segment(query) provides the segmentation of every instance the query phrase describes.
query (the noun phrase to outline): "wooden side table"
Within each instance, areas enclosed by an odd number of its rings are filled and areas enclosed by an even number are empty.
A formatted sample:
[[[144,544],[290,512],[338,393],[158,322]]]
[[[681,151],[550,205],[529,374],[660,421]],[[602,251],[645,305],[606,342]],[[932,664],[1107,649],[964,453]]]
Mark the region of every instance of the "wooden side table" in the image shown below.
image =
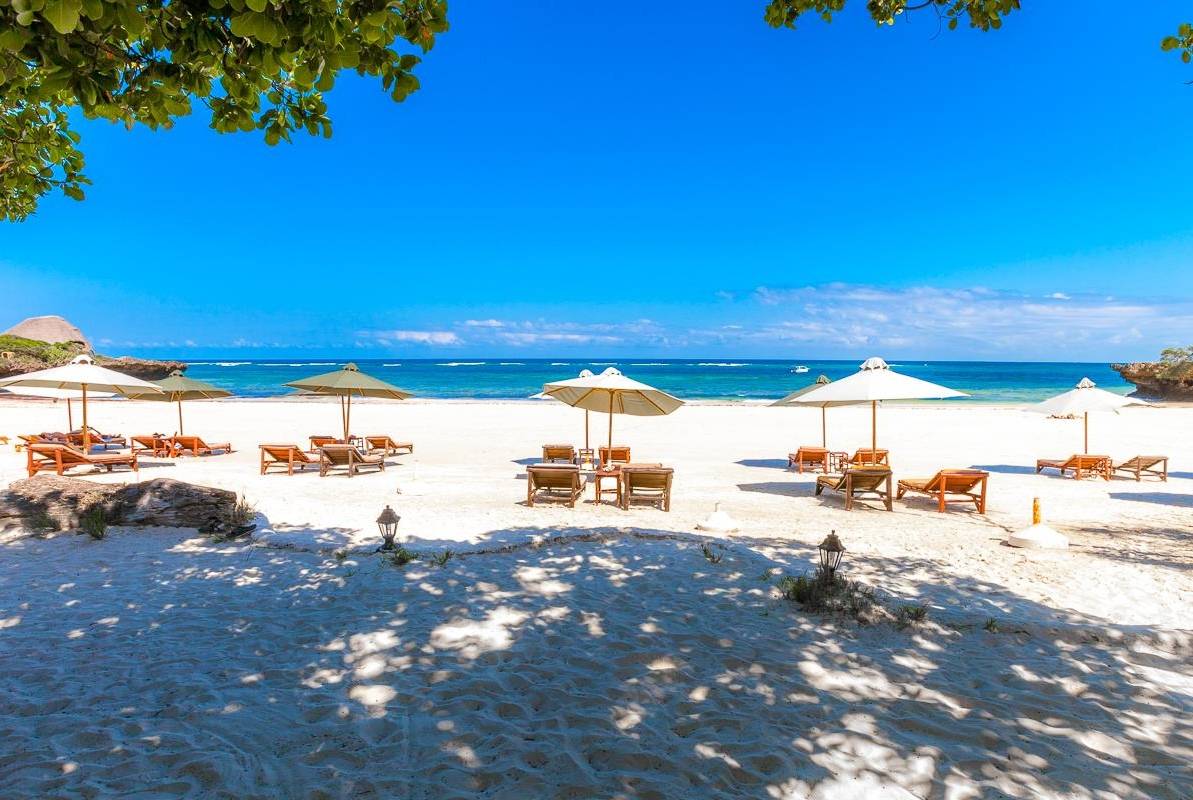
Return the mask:
[[[827,472],[840,474],[839,473],[843,472],[850,459],[850,454],[846,452],[834,451],[828,452],[827,465]]]
[[[594,489],[594,505],[600,505],[602,501],[602,494],[612,492],[616,497],[615,503],[620,506],[621,502],[621,471],[619,467],[597,469],[594,473],[593,481]],[[603,482],[611,480],[614,485],[610,488],[603,488]]]

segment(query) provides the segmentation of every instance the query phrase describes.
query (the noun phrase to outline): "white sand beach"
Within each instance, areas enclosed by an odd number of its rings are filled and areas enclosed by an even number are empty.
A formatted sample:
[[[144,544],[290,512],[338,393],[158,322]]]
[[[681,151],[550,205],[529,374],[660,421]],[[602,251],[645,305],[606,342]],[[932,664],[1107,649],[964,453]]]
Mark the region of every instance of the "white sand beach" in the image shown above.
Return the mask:
[[[0,546],[0,736],[23,744],[0,757],[4,797],[404,797],[1189,798],[1193,788],[1193,408],[1142,409],[1091,418],[1091,450],[1116,457],[1158,452],[1172,458],[1169,481],[1076,480],[1034,475],[1036,457],[1064,457],[1081,449],[1080,421],[1046,419],[1018,408],[961,404],[889,406],[879,411],[879,446],[889,448],[896,477],[931,474],[941,467],[979,467],[991,471],[989,512],[938,511],[928,499],[897,501],[891,514],[867,502],[846,513],[838,496],[813,497],[814,476],[785,471],[786,452],[819,440],[819,411],[695,403],[663,418],[616,418],[614,443],[632,445],[635,458],[676,468],[673,511],[593,506],[591,487],[578,507],[525,506],[525,469],[545,442],[582,442],[584,414],[553,402],[366,402],[353,407],[353,430],[415,441],[415,454],[391,458],[386,472],[346,476],[257,474],[258,442],[295,442],[338,428],[335,401],[234,400],[187,404],[186,432],[235,444],[228,456],[143,460],[141,472],[83,476],[106,482],[167,477],[239,491],[258,509],[260,529],[252,542],[218,544],[181,530],[113,530],[103,542],[67,533],[41,538],[9,532]],[[847,575],[875,587],[884,603],[924,603],[928,621],[907,629],[818,617],[781,598],[773,577],[811,569],[818,542],[832,529],[843,538]],[[135,434],[174,430],[170,405],[93,402],[90,422],[104,432]],[[422,560],[398,569],[370,552],[380,543],[373,519],[387,503],[402,515],[399,539],[416,552],[456,551],[444,568]],[[62,429],[66,409],[45,401],[2,400],[0,434]],[[1003,545],[1008,533],[1028,525],[1033,497],[1040,497],[1046,521],[1071,539],[1067,552],[1028,552]],[[830,410],[829,446],[847,451],[869,443],[869,409]],[[741,524],[735,535],[704,535],[695,529],[717,503]],[[24,455],[0,449],[0,482],[24,478]],[[593,445],[604,441],[604,421],[593,414]],[[699,541],[712,541],[720,563],[704,558]]]

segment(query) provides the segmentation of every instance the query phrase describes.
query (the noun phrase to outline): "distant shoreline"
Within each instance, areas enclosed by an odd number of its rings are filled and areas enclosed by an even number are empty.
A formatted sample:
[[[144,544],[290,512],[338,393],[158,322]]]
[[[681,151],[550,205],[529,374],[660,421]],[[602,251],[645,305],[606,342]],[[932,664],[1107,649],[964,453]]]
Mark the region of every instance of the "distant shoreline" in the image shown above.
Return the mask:
[[[969,408],[1023,410],[1033,405],[1035,401],[1021,401],[987,400],[971,397],[948,400],[914,400],[880,401],[880,406],[891,408],[910,408],[964,410]],[[407,404],[430,405],[506,405],[519,406],[554,405],[552,401],[523,398],[468,398],[415,397],[402,401],[367,398],[355,398],[352,405],[403,405]],[[339,402],[337,397],[296,395],[240,396],[187,402],[203,405],[213,404],[224,405],[242,403],[310,404]],[[756,399],[682,398],[686,405],[737,408],[769,408],[774,400]],[[63,403],[59,400],[0,393],[0,406],[22,407],[31,405]],[[1193,402],[1167,401],[1153,401],[1154,406],[1162,408],[1193,408]],[[88,403],[125,402],[137,402],[118,397],[92,398]],[[789,406],[776,410],[789,412],[800,407]],[[814,406],[805,408],[817,410]]]
[[[541,391],[545,383],[577,376],[583,369],[598,372],[611,368],[688,401],[723,403],[770,402],[811,384],[821,375],[836,381],[857,371],[859,360],[763,359],[659,359],[491,358],[453,359],[441,357],[414,359],[388,358],[355,360],[361,370],[404,389],[418,397],[460,400],[522,400]],[[1071,388],[1084,377],[1111,391],[1127,393],[1134,389],[1105,363],[920,361],[906,359],[889,361],[894,370],[972,395],[973,402],[1018,404],[1036,402]],[[289,393],[285,383],[340,368],[347,361],[336,359],[298,358],[291,360],[279,359],[199,360],[188,362],[187,376],[207,381],[244,397],[280,396]]]

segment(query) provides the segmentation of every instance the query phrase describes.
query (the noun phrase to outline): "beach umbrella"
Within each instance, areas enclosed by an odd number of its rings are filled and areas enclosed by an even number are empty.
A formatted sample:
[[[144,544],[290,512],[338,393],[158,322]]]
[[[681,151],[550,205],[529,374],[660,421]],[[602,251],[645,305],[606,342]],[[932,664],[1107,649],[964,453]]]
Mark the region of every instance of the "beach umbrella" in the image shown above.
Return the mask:
[[[790,404],[815,406],[825,403],[847,404],[870,403],[872,412],[872,448],[877,450],[877,403],[884,400],[931,399],[968,396],[961,392],[893,371],[882,358],[871,357],[860,366],[859,371],[847,377],[817,388],[791,400]]]
[[[12,388],[0,390],[0,392],[6,392],[17,395],[52,399],[56,401],[65,399],[68,412],[68,431],[74,431],[72,400],[82,399],[82,392],[78,390],[22,387],[12,387]],[[103,397],[111,397],[114,393],[106,392],[92,392],[88,392],[90,398]]]
[[[403,400],[413,396],[411,393],[360,371],[355,363],[349,363],[337,370],[284,384],[310,394],[338,396],[341,402],[341,412],[345,442],[349,437],[351,402],[353,397],[364,397]]]
[[[663,391],[624,376],[619,370],[610,367],[598,375],[592,375],[546,384],[542,392],[571,406],[609,414],[608,446],[612,447],[613,414],[617,413],[638,416],[658,416],[670,414],[683,405],[683,401]]]
[[[1121,408],[1128,406],[1150,406],[1150,403],[1097,388],[1095,382],[1084,377],[1075,388],[1030,407],[1031,411],[1052,416],[1082,415],[1084,420],[1084,453],[1088,454],[1089,412],[1107,412],[1118,413]]]
[[[585,440],[584,449],[590,449],[589,436],[589,419],[590,411],[585,409]],[[540,392],[529,396],[530,399],[540,400],[553,399],[557,399],[545,392]],[[579,373],[579,378],[592,378],[594,374],[591,370],[585,369]]]
[[[79,355],[66,365],[0,379],[0,389],[17,387],[42,389],[75,390],[80,392],[83,417],[82,423],[84,450],[90,449],[90,434],[88,425],[87,402],[89,393],[105,393],[128,397],[134,394],[161,392],[155,384],[96,365],[90,356]]]
[[[791,393],[781,399],[769,404],[773,407],[787,407],[800,404],[797,399],[831,382],[828,376],[821,374],[814,383]],[[845,405],[855,405],[851,402],[828,401],[817,404],[822,412],[822,446],[827,448],[827,421],[826,414],[827,408]]]
[[[212,384],[185,376],[180,370],[174,370],[167,378],[154,382],[161,391],[154,393],[138,394],[130,395],[133,400],[151,400],[177,403],[178,413],[178,434],[183,435],[182,401],[190,400],[212,399],[231,396],[232,392],[219,388]]]

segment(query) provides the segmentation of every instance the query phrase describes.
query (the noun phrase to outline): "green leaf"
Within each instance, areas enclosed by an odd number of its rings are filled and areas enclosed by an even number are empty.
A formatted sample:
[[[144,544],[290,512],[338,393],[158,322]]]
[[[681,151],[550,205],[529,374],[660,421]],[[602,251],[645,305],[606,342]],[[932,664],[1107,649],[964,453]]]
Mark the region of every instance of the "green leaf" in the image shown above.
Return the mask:
[[[251,10],[258,13],[264,12],[267,4],[267,0],[245,0],[245,5]]]
[[[55,28],[59,34],[66,34],[75,30],[79,23],[82,4],[81,0],[46,0],[45,6],[40,15]]]
[[[117,5],[117,14],[121,24],[130,37],[135,37],[140,36],[145,27],[145,19],[138,11],[134,4],[129,3]]]
[[[18,28],[10,28],[0,33],[0,48],[15,52],[20,50],[27,41],[28,33]]]

